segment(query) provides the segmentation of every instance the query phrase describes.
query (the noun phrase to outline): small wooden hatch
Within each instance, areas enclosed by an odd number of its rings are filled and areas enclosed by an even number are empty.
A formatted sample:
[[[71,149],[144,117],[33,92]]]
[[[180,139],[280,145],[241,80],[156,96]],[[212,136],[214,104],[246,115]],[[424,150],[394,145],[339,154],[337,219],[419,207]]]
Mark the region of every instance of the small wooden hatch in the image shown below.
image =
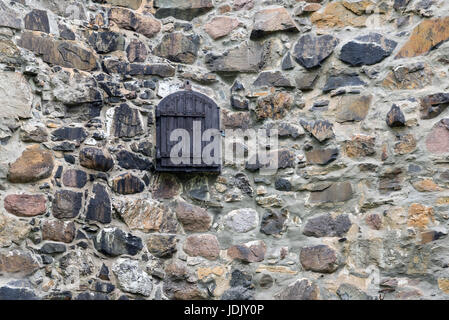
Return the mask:
[[[219,173],[221,170],[221,144],[220,123],[220,109],[214,101],[201,93],[190,90],[183,90],[169,95],[160,102],[156,109],[156,171],[184,172],[212,172]],[[181,136],[178,140],[172,139],[176,129],[184,129],[183,133],[188,133],[188,141],[184,141],[186,148],[190,149],[189,152],[181,153],[183,155],[187,154],[187,157],[182,156],[183,162],[174,161],[172,151],[175,146],[181,142]],[[211,151],[211,155],[220,161],[209,161],[202,157],[204,149],[211,141],[216,142],[220,147]],[[202,135],[209,129],[216,129],[208,132],[215,132],[209,141],[203,141],[202,138],[209,135]],[[212,139],[218,139],[217,142]]]

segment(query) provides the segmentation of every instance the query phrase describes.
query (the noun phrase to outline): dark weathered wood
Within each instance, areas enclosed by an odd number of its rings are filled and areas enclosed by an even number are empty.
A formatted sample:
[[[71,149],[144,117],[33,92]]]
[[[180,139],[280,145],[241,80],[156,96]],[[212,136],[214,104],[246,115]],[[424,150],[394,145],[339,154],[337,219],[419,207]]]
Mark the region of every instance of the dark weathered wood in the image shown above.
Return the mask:
[[[201,155],[203,149],[209,142],[201,142],[201,136],[205,130],[213,128],[220,130],[220,123],[219,108],[213,100],[202,94],[191,90],[184,90],[172,94],[166,97],[161,101],[156,109],[156,170],[161,171],[184,172],[212,172],[219,173],[221,170],[221,164],[206,165],[201,158],[196,159],[196,165],[194,159],[193,126],[195,121],[201,121],[200,150]],[[179,142],[172,142],[170,140],[170,135],[174,130],[181,128],[187,130],[190,137],[190,164],[175,164],[171,162],[170,154],[171,148]]]

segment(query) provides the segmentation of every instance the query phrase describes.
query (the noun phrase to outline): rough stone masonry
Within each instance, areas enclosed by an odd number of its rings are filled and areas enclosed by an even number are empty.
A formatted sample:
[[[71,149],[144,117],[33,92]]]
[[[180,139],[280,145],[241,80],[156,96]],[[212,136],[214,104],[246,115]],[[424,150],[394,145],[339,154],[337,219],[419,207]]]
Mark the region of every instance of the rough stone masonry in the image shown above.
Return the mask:
[[[449,77],[449,2],[440,0],[107,0],[1,0],[0,5],[0,299],[449,299]],[[155,108],[163,97],[182,89],[184,80],[190,80],[194,89],[212,98],[221,108],[222,128],[274,128],[279,130],[279,169],[274,177],[261,175],[257,166],[223,164],[221,175],[191,174],[162,174],[154,171]]]

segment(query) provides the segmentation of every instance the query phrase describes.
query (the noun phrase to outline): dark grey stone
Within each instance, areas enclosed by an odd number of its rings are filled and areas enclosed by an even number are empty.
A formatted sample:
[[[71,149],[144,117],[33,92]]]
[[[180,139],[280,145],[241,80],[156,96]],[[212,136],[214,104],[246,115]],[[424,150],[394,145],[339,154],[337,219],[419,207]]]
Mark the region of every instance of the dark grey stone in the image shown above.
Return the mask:
[[[349,218],[346,214],[339,215],[334,219],[330,214],[327,214],[309,219],[304,227],[303,234],[307,236],[320,237],[336,237],[334,236],[342,237],[350,228],[352,224]]]
[[[113,120],[113,129],[115,137],[124,138],[131,138],[144,132],[138,110],[129,107],[125,102],[115,109]]]
[[[253,84],[254,86],[258,86],[258,87],[262,86],[277,87],[292,87],[290,80],[285,77],[280,71],[270,72],[271,71],[268,71],[260,73],[258,77]]]
[[[118,163],[122,168],[129,169],[148,170],[150,169],[152,164],[149,160],[132,153],[125,150],[121,150],[121,151],[117,153],[117,159]]]
[[[58,25],[60,37],[66,40],[75,40],[76,38],[75,33],[68,27],[64,24],[59,23]]]
[[[55,193],[52,205],[52,209],[53,215],[57,218],[62,219],[66,219],[75,218],[79,214],[82,204],[82,198],[83,194],[79,192],[76,192],[68,190],[59,190]]]
[[[403,113],[399,107],[397,105],[393,104],[392,108],[391,108],[386,117],[386,122],[389,127],[400,127],[405,126],[405,117]]]
[[[293,56],[296,61],[304,67],[308,69],[312,68],[319,67],[324,60],[331,55],[335,48],[339,42],[337,38],[331,35],[323,35],[319,36],[311,34],[306,34],[299,38],[297,42],[294,47]]]
[[[231,106],[235,109],[240,111],[243,110],[248,110],[249,108],[249,101],[245,99],[243,99],[237,96],[231,96],[230,103],[231,101]]]
[[[109,195],[106,189],[102,184],[98,183],[94,184],[92,192],[94,196],[91,198],[87,207],[86,218],[88,220],[92,220],[97,221],[101,223],[106,224],[111,222],[111,203]]]
[[[180,63],[191,64],[195,62],[200,44],[200,39],[198,35],[185,35],[180,32],[173,32],[169,34],[165,34],[158,45],[154,49],[152,53],[157,56],[167,59],[171,61]]]
[[[82,292],[77,297],[76,296],[74,300],[109,300],[109,298],[106,294],[97,292]]]
[[[286,179],[282,178],[278,178],[275,182],[275,189],[279,191],[291,191],[291,182]]]
[[[108,294],[114,291],[115,287],[112,283],[106,282],[96,281],[95,284],[95,291]]]
[[[380,34],[374,33],[370,33],[370,34],[358,37],[344,45],[341,50],[340,56],[340,60],[353,66],[372,65],[380,62],[390,55],[397,46],[397,42],[388,39]]]
[[[64,244],[58,243],[45,243],[39,250],[40,253],[47,254],[57,254],[62,253],[66,251],[66,247]]]
[[[319,72],[315,71],[311,71],[309,72],[302,72],[297,74],[295,80],[297,89],[305,91],[314,89],[314,86],[319,76]]]
[[[316,284],[311,282],[306,279],[297,280],[285,288],[275,296],[277,300],[316,300],[318,297],[318,288]]]
[[[132,235],[121,230],[117,228],[109,228],[101,230],[94,240],[94,245],[97,250],[102,253],[109,256],[117,256],[125,254],[135,256],[143,247],[141,238]]]
[[[214,7],[212,0],[204,0],[200,1],[188,0],[154,0],[153,5],[157,10],[154,16],[159,19],[164,18],[171,16],[178,19],[190,21],[196,17],[204,14],[213,9]]]
[[[47,12],[44,10],[34,9],[28,13],[24,18],[25,29],[44,32],[49,34],[50,30],[50,27]]]
[[[366,85],[366,83],[360,79],[358,75],[355,73],[341,73],[343,74],[331,75],[329,76],[323,89],[323,92],[327,93],[328,92],[342,87],[349,86],[362,86]]]
[[[54,146],[52,149],[52,150],[57,151],[68,152],[73,151],[76,149],[76,145],[75,143],[67,142],[66,141],[62,143]]]
[[[286,220],[286,216],[282,213],[280,212],[276,212],[272,210],[267,210],[264,214],[262,218],[260,230],[263,233],[269,235],[277,235],[281,233],[284,229],[284,224]]]
[[[107,53],[118,50],[124,51],[124,40],[122,36],[118,33],[110,31],[105,31],[103,32],[92,32],[88,37],[88,41],[91,46],[96,52],[102,54]]]
[[[39,299],[37,295],[30,289],[26,288],[17,288],[6,286],[2,286],[4,287],[0,287],[0,300],[37,300]]]
[[[234,177],[235,181],[235,185],[246,194],[251,197],[253,196],[253,189],[251,185],[250,181],[247,175],[243,173],[237,173]]]
[[[51,136],[52,141],[62,141],[67,140],[72,141],[76,141],[78,144],[82,142],[86,139],[88,135],[86,130],[84,128],[80,127],[64,127],[56,130],[51,133],[52,137]]]
[[[282,70],[289,70],[294,69],[295,66],[290,54],[291,53],[287,53],[282,60],[281,65]]]

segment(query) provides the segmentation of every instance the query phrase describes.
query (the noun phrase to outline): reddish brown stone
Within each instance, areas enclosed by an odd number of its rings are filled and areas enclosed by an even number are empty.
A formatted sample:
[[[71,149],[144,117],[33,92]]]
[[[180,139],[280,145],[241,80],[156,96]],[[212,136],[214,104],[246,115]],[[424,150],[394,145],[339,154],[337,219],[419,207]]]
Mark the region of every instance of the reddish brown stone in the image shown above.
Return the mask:
[[[159,21],[148,15],[144,15],[136,13],[128,9],[122,8],[112,7],[109,12],[109,20],[115,23],[121,28],[135,31],[142,34],[147,37],[150,38],[157,34],[161,29],[161,24]]]
[[[266,251],[266,246],[264,242],[260,240],[256,241],[249,242],[241,245],[235,245],[231,247],[227,250],[227,254],[230,258],[239,260],[247,263],[256,262],[260,262],[264,260]]]
[[[181,186],[175,176],[171,175],[162,174],[157,176],[156,176],[152,184],[151,191],[152,189],[152,194],[155,199],[169,199],[173,198],[180,193]]]
[[[250,125],[251,121],[249,112],[231,112],[223,109],[222,114],[222,123],[225,128],[239,129],[247,129]]]
[[[344,145],[344,150],[347,156],[351,158],[355,158],[371,156],[375,155],[375,136],[369,136],[358,134],[354,135],[350,141],[346,141]]]
[[[318,246],[302,248],[300,254],[300,261],[304,269],[322,273],[331,273],[335,271],[338,267],[338,259],[335,250],[326,245],[316,245]]]
[[[0,273],[7,273],[29,275],[35,272],[39,267],[39,262],[30,253],[24,252],[17,250],[13,250],[8,252],[0,253]]]
[[[431,19],[422,21],[413,31],[408,42],[404,45],[396,56],[395,59],[410,57],[414,57],[422,55],[438,47],[442,43],[449,39],[449,17]]]
[[[258,120],[262,120],[268,118],[274,119],[275,120],[283,118],[287,115],[288,111],[292,108],[293,104],[293,97],[289,93],[283,92],[279,92],[260,98],[259,97],[255,111]]]
[[[376,213],[372,213],[374,214],[369,214],[366,218],[366,222],[372,229],[376,230],[380,230],[382,227],[382,219],[380,215]]]
[[[299,32],[298,28],[287,10],[283,7],[277,7],[275,8],[269,8],[260,10],[256,13],[254,18],[253,29],[251,33],[251,39],[257,39],[274,32],[280,31]]]
[[[199,232],[203,232],[208,231],[211,225],[212,220],[210,216],[205,209],[182,201],[177,201],[176,212],[177,218],[182,224],[185,231]]]
[[[8,173],[8,181],[15,183],[22,183],[33,182],[50,177],[54,167],[53,156],[51,152],[40,149],[39,145],[35,145],[27,148],[17,160],[10,165]]]
[[[187,255],[192,256],[200,256],[205,258],[209,260],[214,260],[219,257],[220,249],[218,241],[215,235],[208,234],[204,234],[200,235],[193,235],[186,238],[183,249]]]
[[[44,195],[15,194],[12,194],[5,197],[4,202],[4,206],[7,211],[17,216],[30,217],[44,214],[46,211],[46,199]]]
[[[439,239],[441,236],[442,235],[438,232],[433,230],[428,230],[430,231],[425,231],[420,233],[420,237],[421,239],[419,243],[421,244],[425,244]]]
[[[428,151],[435,154],[441,154],[449,152],[449,118],[441,120],[435,124],[426,139],[426,146]]]
[[[42,226],[42,234],[43,240],[48,240],[60,242],[68,243],[72,242],[75,237],[76,229],[74,222],[70,221],[65,221],[53,219],[54,220],[45,220]]]
[[[239,23],[239,19],[224,16],[222,17],[215,17],[208,22],[204,27],[204,30],[215,40],[223,37],[227,35],[236,28],[238,27]]]

